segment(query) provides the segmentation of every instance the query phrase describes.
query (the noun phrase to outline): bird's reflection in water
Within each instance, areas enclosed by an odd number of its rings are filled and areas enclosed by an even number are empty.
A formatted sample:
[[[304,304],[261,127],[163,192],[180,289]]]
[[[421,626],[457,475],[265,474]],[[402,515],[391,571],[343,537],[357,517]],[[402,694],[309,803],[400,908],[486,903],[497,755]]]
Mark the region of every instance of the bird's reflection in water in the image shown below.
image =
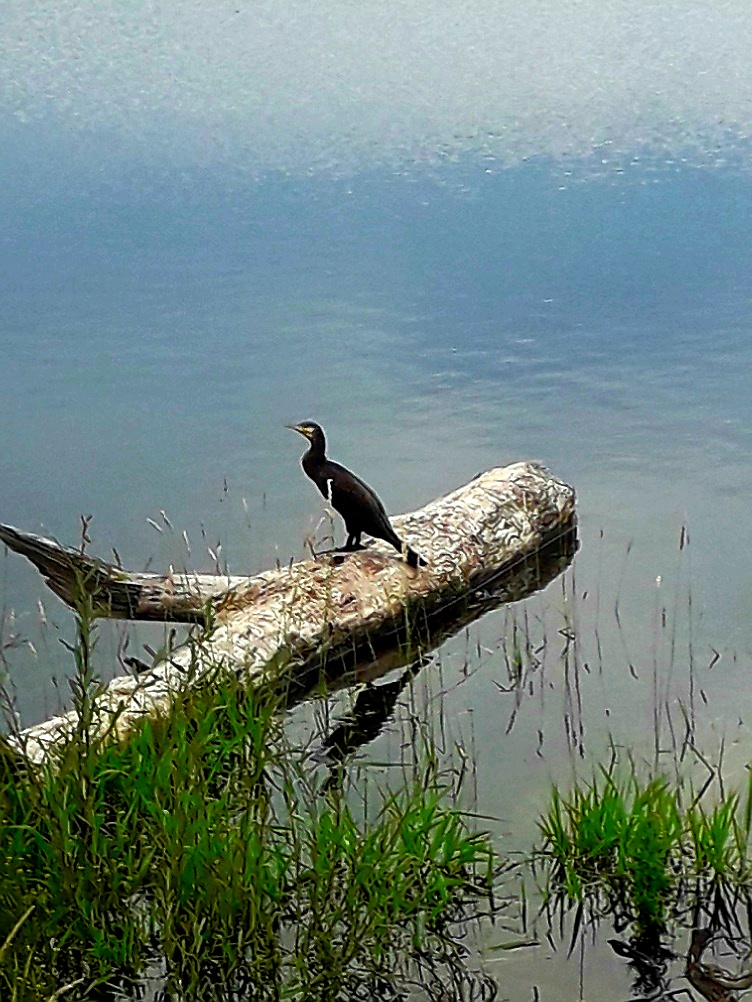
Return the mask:
[[[398,698],[408,684],[431,659],[427,656],[420,658],[395,680],[376,685],[368,680],[361,689],[350,712],[346,714],[323,740],[314,755],[314,759],[329,766],[329,775],[322,787],[323,791],[340,787],[344,779],[346,763],[360,748],[375,739],[393,714]]]
[[[420,658],[395,680],[377,685],[368,680],[361,688],[351,709],[325,738],[314,756],[317,760],[332,765],[343,762],[360,747],[377,737],[386,721],[391,717],[400,694],[425,664],[431,660],[428,655]]]
[[[362,747],[377,737],[390,717],[403,690],[432,659],[429,655],[449,638],[487,613],[502,605],[520,601],[543,589],[569,567],[577,548],[576,526],[572,524],[551,539],[535,553],[519,559],[460,595],[455,595],[430,607],[422,607],[411,616],[409,625],[402,616],[389,633],[366,638],[359,644],[331,651],[323,661],[320,656],[296,668],[294,680],[287,679],[287,703],[290,707],[314,696],[358,685],[362,687],[351,710],[340,719],[321,743],[315,754],[317,760],[328,764],[332,770],[330,782],[336,782],[346,761]],[[377,680],[399,668],[405,669],[396,680],[375,684]]]

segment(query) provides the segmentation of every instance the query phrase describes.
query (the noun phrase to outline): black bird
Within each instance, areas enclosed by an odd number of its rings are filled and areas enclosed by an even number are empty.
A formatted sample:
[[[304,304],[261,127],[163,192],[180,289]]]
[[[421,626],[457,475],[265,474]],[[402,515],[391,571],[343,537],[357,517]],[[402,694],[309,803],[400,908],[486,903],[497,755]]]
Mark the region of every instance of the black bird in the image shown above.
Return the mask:
[[[398,537],[393,528],[383,504],[373,490],[361,479],[341,465],[326,457],[326,440],[322,428],[314,422],[306,421],[288,427],[305,437],[311,444],[301,460],[304,471],[344,520],[348,536],[344,549],[348,551],[362,548],[361,537],[363,533],[375,538],[383,539],[405,556],[410,566],[426,565],[426,561]]]

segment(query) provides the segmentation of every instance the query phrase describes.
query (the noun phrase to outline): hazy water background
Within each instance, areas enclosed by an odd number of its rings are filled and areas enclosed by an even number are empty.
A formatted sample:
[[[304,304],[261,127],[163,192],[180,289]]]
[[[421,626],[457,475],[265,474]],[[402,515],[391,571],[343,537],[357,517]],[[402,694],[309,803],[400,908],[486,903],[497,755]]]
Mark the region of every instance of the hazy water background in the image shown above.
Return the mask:
[[[217,540],[232,572],[252,572],[299,554],[321,511],[298,466],[300,444],[282,424],[311,416],[327,427],[333,455],[369,479],[393,512],[416,507],[486,468],[522,458],[539,458],[578,489],[582,547],[566,585],[583,633],[582,712],[589,769],[615,740],[652,752],[655,664],[661,698],[695,704],[697,740],[711,755],[726,737],[729,769],[739,774],[747,756],[752,654],[749,497],[752,486],[752,240],[749,156],[752,125],[752,16],[745,1],[715,5],[647,2],[410,5],[394,2],[358,4],[150,5],[5,3],[0,31],[0,220],[0,520],[76,542],[81,513],[94,513],[92,550],[105,558],[114,545],[127,565],[211,567]],[[552,777],[567,777],[573,762],[563,720],[573,707],[555,658],[532,681],[510,734],[504,734],[514,698],[494,685],[506,680],[499,642],[510,622],[500,611],[441,651],[455,736],[477,750],[479,809],[500,817],[500,845],[527,846]],[[72,622],[20,557],[0,560],[7,625],[36,646],[6,652],[23,720],[41,719],[65,697],[69,659],[56,638],[72,636]],[[566,605],[560,583],[525,604],[553,652]],[[103,665],[114,665],[118,632],[105,624],[99,645]],[[416,681],[414,698],[429,698],[438,684],[428,671]],[[177,529],[159,534],[148,524],[163,508]],[[373,752],[382,759],[396,749],[396,731]],[[607,955],[592,982],[604,1000]],[[677,631],[659,630],[662,603]],[[688,526],[691,544],[679,553],[681,526]],[[697,677],[690,693],[688,637]],[[39,599],[53,625],[40,624]],[[465,660],[477,670],[463,685]],[[540,956],[534,976],[546,985]]]

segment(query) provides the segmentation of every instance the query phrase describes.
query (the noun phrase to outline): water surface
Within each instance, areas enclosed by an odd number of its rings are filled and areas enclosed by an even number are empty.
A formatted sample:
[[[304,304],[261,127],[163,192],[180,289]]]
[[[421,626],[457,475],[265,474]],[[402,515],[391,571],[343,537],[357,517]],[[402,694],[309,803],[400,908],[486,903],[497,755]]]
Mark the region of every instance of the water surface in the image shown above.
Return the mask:
[[[578,489],[582,549],[567,577],[512,612],[500,610],[447,644],[406,693],[392,728],[366,753],[379,762],[398,756],[403,716],[442,691],[450,736],[476,754],[478,810],[494,818],[500,848],[527,849],[552,778],[568,782],[583,754],[585,773],[617,743],[659,760],[688,718],[698,746],[713,757],[725,738],[729,775],[742,775],[749,715],[750,600],[748,499],[752,488],[752,292],[752,206],[748,165],[749,14],[742,3],[705,13],[636,3],[625,20],[621,4],[532,5],[529,19],[456,3],[461,58],[452,86],[439,86],[414,36],[386,32],[373,5],[364,5],[346,33],[335,4],[312,26],[303,5],[291,5],[286,36],[268,6],[203,23],[198,5],[187,5],[184,22],[154,12],[139,23],[109,4],[82,28],[82,7],[64,2],[53,30],[42,4],[12,5],[15,28],[5,37],[3,128],[7,178],[1,193],[0,520],[76,542],[82,514],[92,514],[92,551],[106,558],[114,546],[126,566],[188,566],[253,572],[302,553],[322,514],[317,494],[299,469],[300,442],[282,425],[312,417],[328,429],[332,454],[375,485],[391,512],[415,508],[487,468],[520,459],[539,459]],[[72,620],[19,557],[1,558],[6,642],[14,632],[34,644],[5,651],[22,721],[38,721],[66,700]],[[516,692],[509,692],[504,652],[515,615],[546,653]],[[505,955],[504,980],[525,998],[533,982],[554,999],[562,962],[547,983],[546,957],[510,962]],[[626,994],[607,951],[600,954],[588,985],[602,1000]],[[424,42],[448,64],[446,6],[426,10]],[[103,672],[117,672],[118,627],[105,623],[99,633]],[[564,657],[561,630],[574,619],[582,641]],[[158,631],[135,630],[130,647],[161,642]],[[408,39],[420,56],[395,69]],[[325,57],[334,37],[341,56],[336,72]]]

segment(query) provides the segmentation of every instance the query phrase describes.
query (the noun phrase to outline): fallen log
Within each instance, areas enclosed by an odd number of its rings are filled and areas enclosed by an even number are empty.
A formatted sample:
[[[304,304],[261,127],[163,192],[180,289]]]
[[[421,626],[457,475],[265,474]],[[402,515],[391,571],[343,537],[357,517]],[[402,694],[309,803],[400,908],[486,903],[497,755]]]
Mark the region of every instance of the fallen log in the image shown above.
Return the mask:
[[[83,550],[65,546],[57,541],[6,525],[0,525],[0,539],[9,549],[24,556],[37,567],[49,587],[66,605],[76,610],[85,596],[91,601],[91,613],[94,617],[163,622],[204,623],[207,612],[207,605],[222,597],[230,590],[247,582],[248,576],[227,576],[189,572],[161,574],[142,572],[129,572],[86,554]]]
[[[571,538],[575,523],[575,497],[573,489],[536,464],[520,463],[482,473],[468,484],[414,512],[393,518],[394,528],[428,559],[428,567],[412,569],[385,544],[376,541],[366,550],[298,562],[248,578],[221,578],[210,575],[130,573],[48,540],[1,525],[0,540],[33,561],[57,595],[75,609],[85,600],[97,616],[206,623],[202,637],[179,647],[143,674],[116,678],[96,694],[88,711],[90,741],[108,734],[122,740],[144,715],[168,712],[174,692],[203,679],[222,664],[248,684],[288,682],[331,659],[353,658],[363,651],[374,653],[391,638],[412,634],[412,626],[429,619],[513,571],[557,537]],[[22,731],[11,740],[31,761],[40,762],[74,732],[78,715],[73,710]]]
[[[501,569],[496,576],[446,601],[440,601],[411,621],[408,628],[404,623],[391,634],[383,633],[376,642],[344,652],[338,657],[330,654],[322,665],[320,661],[296,667],[294,679],[289,679],[283,692],[288,707],[323,691],[329,693],[339,688],[361,685],[361,690],[351,710],[324,739],[317,757],[331,765],[341,761],[377,735],[389,718],[403,689],[422,670],[432,662],[429,655],[445,641],[487,613],[502,605],[520,601],[543,589],[570,565],[577,549],[576,529],[573,525],[530,556],[526,556]],[[405,669],[398,678],[375,685],[370,684],[399,669]]]

